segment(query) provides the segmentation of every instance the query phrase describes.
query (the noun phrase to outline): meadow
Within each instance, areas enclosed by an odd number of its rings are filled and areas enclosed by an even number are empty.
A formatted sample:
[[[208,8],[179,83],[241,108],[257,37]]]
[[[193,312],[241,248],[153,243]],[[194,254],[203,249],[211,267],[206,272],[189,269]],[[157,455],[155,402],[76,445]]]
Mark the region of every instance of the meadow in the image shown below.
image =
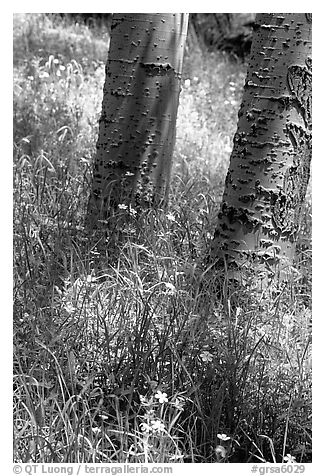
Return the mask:
[[[239,290],[229,281],[225,270],[208,274],[203,263],[214,231],[237,120],[246,70],[245,64],[220,53],[199,51],[190,41],[185,54],[169,210],[147,210],[140,214],[130,209],[128,220],[117,221],[114,229],[90,232],[84,227],[98,128],[109,36],[104,24],[95,27],[41,14],[15,14],[13,46],[14,156],[14,370],[13,405],[15,462],[174,463],[193,462],[311,462],[311,197],[308,191],[294,269],[290,279],[277,288],[261,291],[249,286]]]

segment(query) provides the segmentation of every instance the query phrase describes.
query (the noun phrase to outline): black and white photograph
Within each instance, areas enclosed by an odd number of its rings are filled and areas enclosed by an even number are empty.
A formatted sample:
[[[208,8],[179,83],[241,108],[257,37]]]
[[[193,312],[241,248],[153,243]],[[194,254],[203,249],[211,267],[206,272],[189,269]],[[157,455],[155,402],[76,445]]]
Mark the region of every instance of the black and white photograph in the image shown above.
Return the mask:
[[[149,13],[141,8],[134,13],[12,13],[13,24],[13,186],[13,393],[13,459],[15,474],[119,474],[151,472],[177,474],[179,464],[205,463],[213,475],[217,464],[247,463],[247,474],[304,473],[312,459],[312,203],[311,170],[312,144],[312,13],[272,13],[272,3],[258,6],[264,13]],[[102,8],[119,12],[119,4],[110,3]],[[200,3],[191,3],[187,10],[201,9]],[[164,5],[151,4],[151,10],[164,10]]]

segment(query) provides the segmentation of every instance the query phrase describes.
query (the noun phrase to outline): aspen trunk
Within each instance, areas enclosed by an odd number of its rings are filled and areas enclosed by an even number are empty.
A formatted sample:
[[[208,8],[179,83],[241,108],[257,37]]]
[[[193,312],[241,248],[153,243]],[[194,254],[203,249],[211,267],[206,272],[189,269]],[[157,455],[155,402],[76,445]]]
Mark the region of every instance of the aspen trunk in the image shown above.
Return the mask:
[[[187,30],[188,14],[114,14],[112,22],[110,47],[106,68],[106,78],[104,87],[102,108],[93,177],[93,183],[88,210],[88,221],[93,224],[112,215],[118,204],[145,206],[152,203],[161,204],[166,200],[168,194],[175,136],[176,120],[181,82],[182,62]]]
[[[276,265],[282,262],[291,263],[294,255],[296,239],[299,229],[301,210],[304,201],[310,173],[311,147],[311,14],[300,13],[284,14],[258,14],[256,20],[258,27],[253,38],[252,49],[236,133],[220,211],[218,224],[212,244],[211,256],[214,261],[221,256],[230,262],[240,265],[253,259],[263,264]]]

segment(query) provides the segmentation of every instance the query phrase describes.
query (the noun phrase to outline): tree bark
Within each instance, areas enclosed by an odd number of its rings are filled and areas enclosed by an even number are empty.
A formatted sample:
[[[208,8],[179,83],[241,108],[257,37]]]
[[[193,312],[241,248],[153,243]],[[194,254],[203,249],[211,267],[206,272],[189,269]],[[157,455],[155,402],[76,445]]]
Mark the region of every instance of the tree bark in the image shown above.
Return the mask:
[[[274,266],[280,263],[292,263],[299,226],[302,206],[304,201],[310,173],[311,149],[311,82],[312,75],[311,42],[311,14],[298,13],[286,14],[258,14],[256,19],[257,29],[254,33],[251,54],[241,107],[238,115],[239,119],[216,230],[211,249],[211,259],[217,261],[221,256],[234,265],[249,264],[253,261]]]
[[[181,82],[182,62],[187,30],[188,14],[114,14],[111,31],[111,40],[106,70],[106,77],[103,94],[102,113],[99,124],[99,132],[93,176],[93,183],[88,210],[88,222],[93,225],[100,219],[105,219],[112,215],[119,204],[123,204],[143,207],[149,204],[164,204],[168,195],[173,151],[175,140],[175,128]]]

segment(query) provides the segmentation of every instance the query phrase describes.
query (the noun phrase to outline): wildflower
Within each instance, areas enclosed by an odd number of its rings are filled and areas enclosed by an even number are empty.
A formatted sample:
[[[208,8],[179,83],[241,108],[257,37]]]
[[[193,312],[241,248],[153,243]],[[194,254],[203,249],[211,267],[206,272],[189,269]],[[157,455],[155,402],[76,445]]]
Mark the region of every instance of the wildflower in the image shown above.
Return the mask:
[[[165,283],[165,285],[167,289],[167,294],[174,295],[176,294],[176,290],[175,286],[171,283]]]
[[[124,227],[121,231],[126,234],[134,234],[136,233],[136,229],[135,228],[131,226],[126,226],[128,227]]]
[[[190,79],[186,79],[184,82],[184,86],[187,88],[190,87],[191,83]]]
[[[288,463],[294,463],[296,462],[296,458],[293,456],[289,454],[288,454],[284,457],[284,461]]]
[[[137,212],[137,211],[130,206],[130,207],[129,211],[131,216],[136,216]]]
[[[42,71],[41,73],[40,71],[39,78],[41,79],[49,77],[49,73],[48,73],[44,71]]]
[[[156,397],[159,401],[159,403],[163,403],[168,402],[167,394],[162,392],[159,389],[155,395],[155,399]]]
[[[157,432],[161,432],[165,430],[165,426],[164,423],[159,420],[152,420],[151,422],[151,426],[152,430]]]
[[[211,362],[213,359],[213,357],[211,353],[207,351],[203,351],[200,355],[200,356],[204,363],[205,362]]]
[[[65,310],[68,314],[72,314],[75,310],[75,308],[71,302],[67,302],[65,306]]]
[[[220,440],[225,441],[226,441],[230,440],[230,436],[229,438],[226,434],[217,434],[217,436]]]
[[[125,173],[125,176],[130,177],[135,175],[135,174],[128,171]]]
[[[170,213],[168,213],[167,215],[166,213],[166,217],[169,221],[173,222],[177,221],[176,220],[174,215]]]
[[[179,459],[183,459],[185,455],[184,454],[180,454],[178,455],[174,455],[170,457],[170,461],[179,460]]]
[[[120,210],[126,210],[128,208],[127,205],[123,204],[119,204],[118,207]]]

